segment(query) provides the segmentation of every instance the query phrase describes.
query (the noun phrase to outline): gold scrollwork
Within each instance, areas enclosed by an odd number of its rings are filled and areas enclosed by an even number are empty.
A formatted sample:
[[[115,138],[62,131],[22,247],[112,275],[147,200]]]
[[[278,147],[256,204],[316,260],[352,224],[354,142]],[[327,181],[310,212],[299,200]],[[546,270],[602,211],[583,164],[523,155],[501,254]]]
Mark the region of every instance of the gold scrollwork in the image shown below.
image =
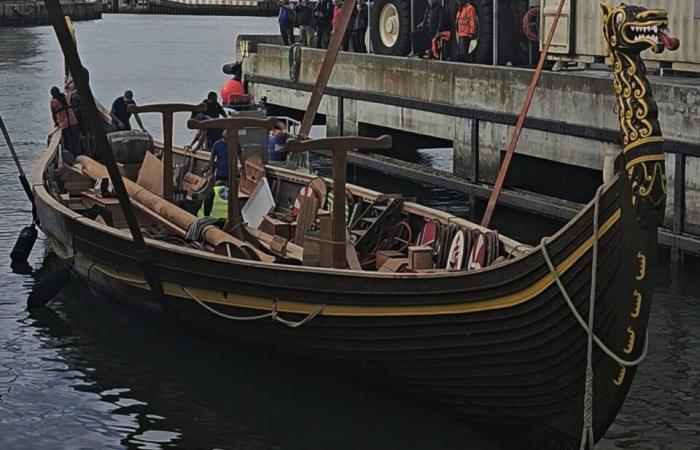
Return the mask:
[[[626,368],[624,366],[620,366],[620,370],[618,375],[614,380],[613,378],[613,383],[618,386],[621,386],[624,380],[626,372]]]
[[[638,318],[640,314],[642,301],[642,295],[639,291],[635,289],[633,293],[633,294],[635,301],[635,305],[634,309],[630,315],[633,318]]]
[[[646,275],[646,257],[642,251],[639,251],[637,257],[639,258],[640,264],[640,271],[639,273],[635,278],[638,282],[644,279]]]
[[[631,354],[634,348],[636,336],[636,334],[632,328],[628,326],[627,330],[628,336],[628,342],[627,347],[623,348],[623,352],[626,354]]]

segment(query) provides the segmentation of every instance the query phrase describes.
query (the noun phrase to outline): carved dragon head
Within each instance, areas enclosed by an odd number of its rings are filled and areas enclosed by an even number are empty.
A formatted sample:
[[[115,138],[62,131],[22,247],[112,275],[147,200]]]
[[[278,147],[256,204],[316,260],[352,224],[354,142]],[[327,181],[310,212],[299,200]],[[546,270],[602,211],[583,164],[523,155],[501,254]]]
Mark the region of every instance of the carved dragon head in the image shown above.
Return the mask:
[[[638,54],[645,50],[650,49],[655,53],[660,54],[666,49],[675,51],[680,45],[680,41],[666,33],[668,29],[668,16],[666,11],[656,9],[652,10],[639,6],[622,4],[616,8],[601,3],[604,17],[604,33],[609,50],[615,50],[633,54]]]

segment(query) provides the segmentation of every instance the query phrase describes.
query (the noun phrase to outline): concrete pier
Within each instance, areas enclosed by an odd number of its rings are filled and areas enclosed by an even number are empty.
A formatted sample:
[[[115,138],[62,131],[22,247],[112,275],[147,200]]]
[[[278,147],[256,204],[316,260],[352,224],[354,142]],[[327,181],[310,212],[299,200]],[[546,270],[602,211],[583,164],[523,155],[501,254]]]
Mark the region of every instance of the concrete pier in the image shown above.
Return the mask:
[[[41,25],[49,24],[49,18],[43,1],[25,0],[0,0],[0,26],[18,26]],[[65,14],[71,17],[73,21],[101,19],[103,8],[102,0],[62,0],[61,5]]]
[[[358,133],[365,124],[451,141],[453,148],[453,176],[476,183],[492,183],[532,76],[531,70],[349,53],[340,53],[327,92],[318,113],[325,114],[328,135]],[[601,172],[601,182],[606,148],[618,140],[611,76],[606,72],[559,73],[545,72],[537,92],[517,152],[537,160]],[[700,235],[700,127],[692,125],[700,122],[700,82],[686,79],[657,79],[651,81],[658,102],[662,127],[667,138],[669,193],[666,227],[677,235]],[[250,55],[246,60],[245,71],[256,95],[268,97],[268,103],[304,111],[321,62],[324,51],[304,48],[302,52],[301,72],[297,84],[289,81],[289,47],[257,44],[249,45]],[[697,241],[683,246],[700,249]],[[536,173],[540,177],[546,177],[547,173]]]
[[[105,0],[109,12],[116,13],[138,13],[180,15],[209,15],[232,16],[275,16],[279,8],[275,0]]]

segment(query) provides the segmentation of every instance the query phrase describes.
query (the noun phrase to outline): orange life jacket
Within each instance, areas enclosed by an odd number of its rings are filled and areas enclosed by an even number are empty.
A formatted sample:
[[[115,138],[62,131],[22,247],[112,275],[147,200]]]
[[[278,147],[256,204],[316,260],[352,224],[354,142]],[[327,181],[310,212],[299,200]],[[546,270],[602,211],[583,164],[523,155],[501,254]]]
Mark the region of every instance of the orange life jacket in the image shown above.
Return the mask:
[[[60,129],[65,129],[78,124],[76,116],[72,108],[66,99],[66,107],[58,100],[53,97],[50,101],[50,105],[51,111]],[[65,94],[61,94],[65,97]]]
[[[477,21],[476,12],[474,6],[470,4],[465,4],[458,12],[456,20],[456,33],[458,37],[475,37],[477,33]]]

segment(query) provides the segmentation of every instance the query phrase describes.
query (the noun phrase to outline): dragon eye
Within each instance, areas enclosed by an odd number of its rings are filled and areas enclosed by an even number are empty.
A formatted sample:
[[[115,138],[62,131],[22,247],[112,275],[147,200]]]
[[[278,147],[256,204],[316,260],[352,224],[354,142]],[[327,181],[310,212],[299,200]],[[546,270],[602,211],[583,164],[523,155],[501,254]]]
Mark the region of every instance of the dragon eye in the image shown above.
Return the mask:
[[[619,12],[618,12],[615,17],[615,19],[616,25],[620,25],[622,23],[623,19],[623,14]]]

